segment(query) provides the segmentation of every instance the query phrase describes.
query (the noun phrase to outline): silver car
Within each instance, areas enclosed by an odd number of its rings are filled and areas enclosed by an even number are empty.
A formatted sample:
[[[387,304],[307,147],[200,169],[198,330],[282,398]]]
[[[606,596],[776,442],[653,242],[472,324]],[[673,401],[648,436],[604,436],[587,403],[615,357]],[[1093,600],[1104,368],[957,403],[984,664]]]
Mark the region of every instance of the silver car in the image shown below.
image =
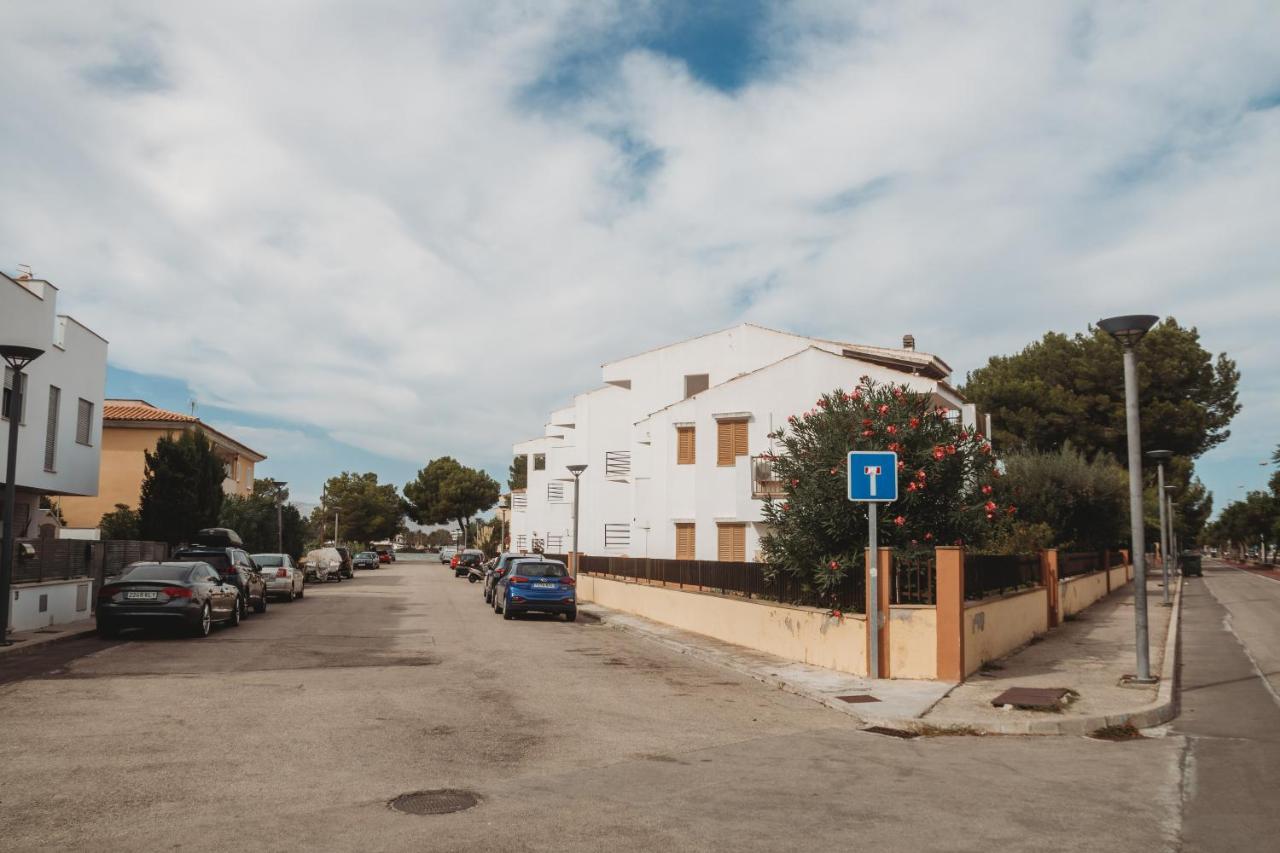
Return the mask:
[[[266,582],[266,590],[268,595],[291,601],[304,596],[305,588],[305,572],[295,564],[288,554],[251,554],[254,563],[261,568],[261,576]]]

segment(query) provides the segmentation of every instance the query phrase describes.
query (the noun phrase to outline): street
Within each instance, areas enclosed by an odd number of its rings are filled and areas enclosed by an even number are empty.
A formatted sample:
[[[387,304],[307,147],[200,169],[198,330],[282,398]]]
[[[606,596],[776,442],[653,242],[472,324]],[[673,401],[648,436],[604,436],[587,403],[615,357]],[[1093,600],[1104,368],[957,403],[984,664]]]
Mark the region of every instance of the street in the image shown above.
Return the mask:
[[[936,737],[907,741],[858,731],[853,718],[602,626],[531,617],[505,623],[482,603],[480,590],[434,562],[404,560],[340,585],[310,586],[306,597],[201,640],[158,635],[111,643],[84,639],[83,656],[0,688],[0,709],[9,733],[0,747],[0,831],[8,849],[224,849],[234,840],[266,850],[476,850],[717,849],[780,850],[845,845],[891,850],[1043,850],[1146,850],[1176,848],[1183,740],[1173,736],[1114,743],[1077,738]],[[393,812],[386,803],[402,793],[439,788],[474,790],[481,804],[456,814],[421,816]]]

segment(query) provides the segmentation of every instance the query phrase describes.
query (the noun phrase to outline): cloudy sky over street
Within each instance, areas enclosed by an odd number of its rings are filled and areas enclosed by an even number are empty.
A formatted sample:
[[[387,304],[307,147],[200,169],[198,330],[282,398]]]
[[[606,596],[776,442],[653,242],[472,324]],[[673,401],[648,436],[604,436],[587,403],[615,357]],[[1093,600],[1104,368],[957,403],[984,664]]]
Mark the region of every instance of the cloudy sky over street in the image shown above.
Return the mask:
[[[1261,462],[1280,441],[1280,201],[1280,5],[1266,0],[1162,3],[642,2],[45,2],[0,7],[6,46],[0,94],[5,126],[0,149],[0,267],[12,274],[21,262],[62,288],[60,307],[110,339],[110,392],[185,410],[194,397],[200,414],[271,457],[259,473],[289,479],[304,500],[336,469],[373,470],[400,486],[428,459],[448,453],[504,479],[512,441],[540,433],[546,413],[599,382],[599,363],[741,321],[844,340],[894,346],[905,332],[963,373],[1052,331],[1074,332],[1110,313],[1158,313],[1198,327],[1206,347],[1239,360],[1243,409],[1229,442],[1200,461],[1199,472],[1221,504],[1266,481]]]

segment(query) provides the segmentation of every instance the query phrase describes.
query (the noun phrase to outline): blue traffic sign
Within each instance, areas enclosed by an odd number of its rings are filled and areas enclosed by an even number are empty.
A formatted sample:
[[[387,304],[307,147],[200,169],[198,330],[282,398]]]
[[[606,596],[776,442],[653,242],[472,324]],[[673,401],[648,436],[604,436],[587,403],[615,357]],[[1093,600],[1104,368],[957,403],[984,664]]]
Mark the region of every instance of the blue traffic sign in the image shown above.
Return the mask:
[[[860,502],[891,502],[897,500],[897,454],[893,452],[852,451],[848,455],[848,500]]]

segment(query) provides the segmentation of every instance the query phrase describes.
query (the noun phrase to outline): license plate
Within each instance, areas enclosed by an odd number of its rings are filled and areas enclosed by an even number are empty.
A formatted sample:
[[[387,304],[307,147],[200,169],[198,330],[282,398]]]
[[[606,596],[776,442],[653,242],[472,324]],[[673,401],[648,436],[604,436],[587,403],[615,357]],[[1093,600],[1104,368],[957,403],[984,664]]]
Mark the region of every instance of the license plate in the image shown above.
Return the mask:
[[[125,598],[131,600],[154,600],[158,598],[158,593],[153,591],[139,591],[135,592],[125,592]]]
[[[546,589],[553,589],[558,587],[558,584],[550,583],[533,583],[532,586],[533,588]]]

